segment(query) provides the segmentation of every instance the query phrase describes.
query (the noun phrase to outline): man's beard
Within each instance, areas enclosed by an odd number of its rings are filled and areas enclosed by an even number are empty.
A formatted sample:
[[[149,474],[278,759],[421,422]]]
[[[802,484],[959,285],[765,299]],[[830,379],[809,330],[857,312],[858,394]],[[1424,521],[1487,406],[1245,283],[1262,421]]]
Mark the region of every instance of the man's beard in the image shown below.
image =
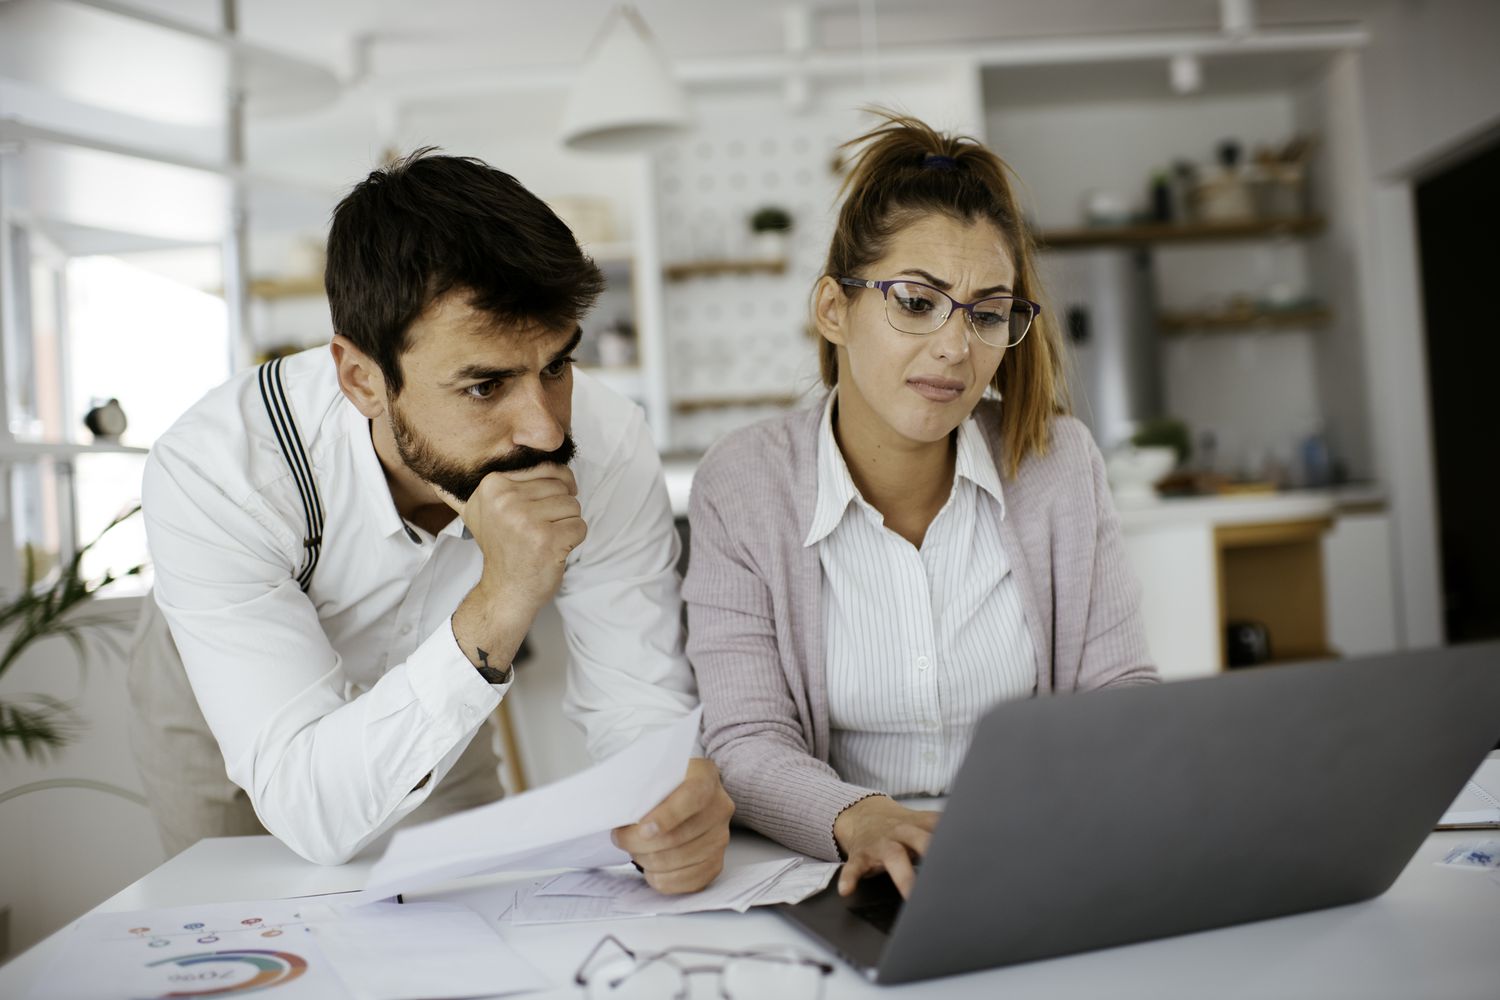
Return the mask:
[[[482,463],[467,465],[452,461],[441,455],[431,443],[420,436],[402,416],[400,408],[393,402],[390,408],[392,428],[398,454],[412,472],[464,502],[468,501],[482,480],[491,473],[524,471],[549,462],[565,466],[574,458],[575,442],[567,433],[560,447],[552,451],[543,451],[524,446],[517,447],[507,454]]]

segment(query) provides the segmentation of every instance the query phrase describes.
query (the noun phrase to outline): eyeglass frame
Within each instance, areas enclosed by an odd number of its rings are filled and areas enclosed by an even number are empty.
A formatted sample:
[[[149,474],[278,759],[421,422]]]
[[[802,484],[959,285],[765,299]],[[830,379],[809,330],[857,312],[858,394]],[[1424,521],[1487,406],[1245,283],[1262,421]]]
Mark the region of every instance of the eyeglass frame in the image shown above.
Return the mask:
[[[923,282],[906,279],[872,280],[838,276],[831,276],[839,286],[880,290],[884,301],[889,302],[889,289],[896,284],[906,284],[928,289],[947,299],[950,303],[950,309],[934,329],[926,333],[915,333],[897,328],[886,313],[887,323],[896,331],[910,336],[925,337],[935,334],[947,323],[954,311],[963,310],[969,329],[982,343],[992,347],[1002,346],[1007,349],[1017,346],[1023,341],[1042,311],[1041,304],[1017,295],[990,295],[968,303],[962,302],[937,287]],[[1006,299],[1027,304],[1031,310],[1031,318],[1021,336],[1012,343],[1008,337],[1005,345],[994,345],[985,340],[974,323],[973,310],[978,304],[995,299]]]
[[[577,967],[574,977],[575,985],[586,988],[591,980],[585,970],[603,947],[611,942],[634,963],[629,973],[615,982],[611,989],[654,962],[663,960],[676,953],[685,952],[716,957],[719,964],[691,966],[676,964],[675,966],[684,978],[695,974],[713,972],[719,976],[719,994],[723,995],[723,971],[728,962],[734,959],[761,959],[809,966],[818,969],[821,983],[836,970],[832,964],[813,957],[793,952],[785,955],[761,950],[742,950],[738,951],[691,945],[673,946],[661,951],[637,953],[613,934],[606,934],[594,946]]]

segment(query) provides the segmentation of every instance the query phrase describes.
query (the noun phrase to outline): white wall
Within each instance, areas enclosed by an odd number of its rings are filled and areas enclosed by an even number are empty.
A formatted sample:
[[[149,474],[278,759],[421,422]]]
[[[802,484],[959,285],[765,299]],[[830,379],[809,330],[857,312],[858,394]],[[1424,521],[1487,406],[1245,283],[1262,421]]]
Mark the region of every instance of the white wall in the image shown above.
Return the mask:
[[[1360,287],[1360,257],[1370,249],[1364,241],[1368,167],[1364,161],[1365,145],[1355,54],[1347,53],[1335,57],[1326,71],[1296,93],[1295,108],[1299,129],[1318,138],[1312,152],[1311,173],[1316,185],[1315,196],[1327,220],[1327,230],[1309,245],[1309,280],[1338,305],[1327,327],[1319,331],[1314,345],[1317,355],[1317,387],[1330,445],[1343,459],[1353,479],[1377,479],[1366,338],[1368,320]]]
[[[1370,161],[1373,173],[1384,180],[1408,179],[1438,157],[1489,131],[1500,128],[1500,4],[1490,0],[1385,0],[1367,16],[1372,39],[1364,54],[1363,90]]]
[[[146,807],[96,790],[54,789],[36,791],[0,804],[0,907],[10,907],[10,953],[15,954],[73,919],[160,864],[165,857]],[[121,658],[99,648],[81,671],[70,647],[58,639],[36,644],[0,681],[0,700],[35,691],[74,701],[87,727],[76,742],[45,763],[30,762],[13,752],[0,758],[0,794],[40,780],[83,779],[107,783],[139,796],[141,787],[128,746],[125,666]],[[125,624],[117,635],[124,640],[139,608],[135,598],[103,601],[93,609]]]

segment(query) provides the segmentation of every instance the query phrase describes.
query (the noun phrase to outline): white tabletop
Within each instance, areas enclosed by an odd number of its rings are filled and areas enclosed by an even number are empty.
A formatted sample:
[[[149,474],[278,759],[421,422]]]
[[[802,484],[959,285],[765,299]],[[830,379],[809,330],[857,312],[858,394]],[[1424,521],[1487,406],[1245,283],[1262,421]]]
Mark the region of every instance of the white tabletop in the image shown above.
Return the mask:
[[[1435,833],[1428,838],[1391,890],[1370,902],[1241,926],[900,987],[876,987],[842,964],[828,982],[828,998],[891,996],[1025,1000],[1032,997],[1251,998],[1494,998],[1500,995],[1500,881],[1488,873],[1434,865],[1454,844],[1496,837],[1495,831]],[[270,836],[204,840],[95,908],[110,911],[256,899],[359,888],[371,861],[324,869],[299,860]],[[690,944],[724,948],[790,943],[831,959],[821,948],[770,912],[753,911],[555,925],[505,926],[502,936],[556,984],[552,991],[529,996],[579,996],[570,979],[577,964],[604,933],[613,933],[634,949],[654,949]],[[0,968],[0,998],[23,998],[57,946],[65,928]],[[729,864],[789,856],[784,850],[752,834],[736,832]]]

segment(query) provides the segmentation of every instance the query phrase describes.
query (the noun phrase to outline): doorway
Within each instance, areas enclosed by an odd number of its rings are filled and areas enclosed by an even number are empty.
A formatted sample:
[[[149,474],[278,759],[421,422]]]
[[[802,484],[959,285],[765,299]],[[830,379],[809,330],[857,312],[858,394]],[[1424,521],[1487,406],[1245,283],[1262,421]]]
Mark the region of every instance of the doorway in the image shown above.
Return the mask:
[[[1448,642],[1456,643],[1500,638],[1500,530],[1496,516],[1500,501],[1493,486],[1500,461],[1500,317],[1495,307],[1500,295],[1500,136],[1494,136],[1476,152],[1420,181],[1415,191],[1425,318],[1425,333],[1441,553],[1444,617]]]

